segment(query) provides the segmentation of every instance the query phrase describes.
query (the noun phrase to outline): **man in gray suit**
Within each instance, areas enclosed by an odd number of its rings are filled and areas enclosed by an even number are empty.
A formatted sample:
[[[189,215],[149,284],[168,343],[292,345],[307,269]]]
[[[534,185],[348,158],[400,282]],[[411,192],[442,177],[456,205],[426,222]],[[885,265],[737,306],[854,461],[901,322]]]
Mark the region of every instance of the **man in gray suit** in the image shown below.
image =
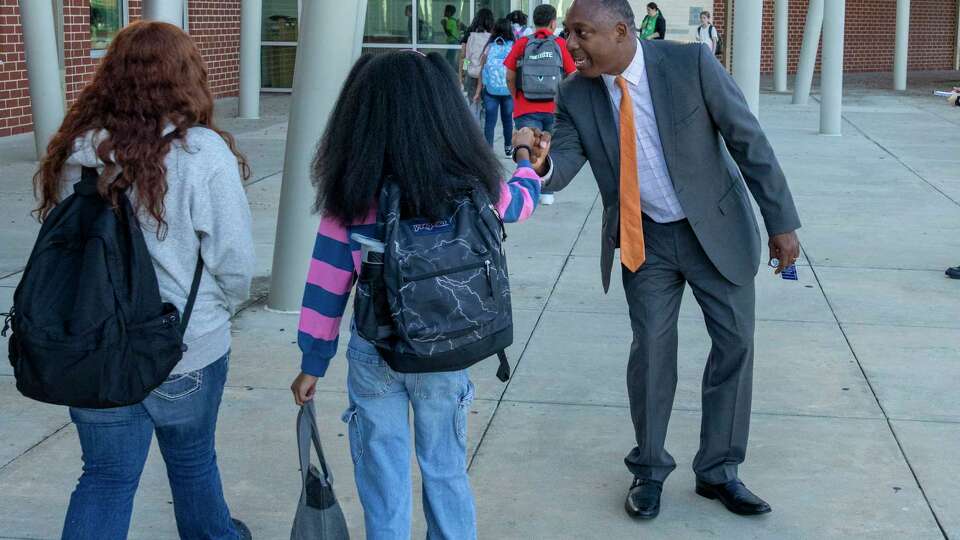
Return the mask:
[[[744,515],[768,513],[771,507],[748,490],[738,478],[738,465],[744,461],[750,421],[755,315],[754,281],[760,262],[760,237],[747,189],[759,205],[769,236],[769,258],[779,260],[778,274],[800,256],[796,231],[801,225],[786,180],[771,147],[733,80],[704,45],[636,40],[634,15],[627,0],[577,0],[567,12],[568,46],[579,72],[563,83],[558,100],[556,134],[542,134],[535,165],[555,192],[564,188],[588,160],[596,178],[603,201],[601,272],[605,292],[608,288],[616,249],[621,248],[622,275],[634,335],[626,378],[637,445],[624,459],[634,477],[625,506],[631,516],[649,519],[658,515],[663,482],[677,464],[663,446],[677,382],[678,313],[685,284],[689,284],[704,314],[712,344],[703,377],[701,443],[693,464],[698,495],[720,500],[730,511]]]

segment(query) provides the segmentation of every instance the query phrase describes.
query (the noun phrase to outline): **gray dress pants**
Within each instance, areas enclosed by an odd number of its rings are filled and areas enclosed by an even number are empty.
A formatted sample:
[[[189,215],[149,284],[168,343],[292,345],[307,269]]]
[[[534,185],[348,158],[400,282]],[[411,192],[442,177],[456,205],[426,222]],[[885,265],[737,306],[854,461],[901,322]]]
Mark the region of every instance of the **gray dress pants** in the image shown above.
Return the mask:
[[[663,481],[677,464],[664,445],[677,382],[678,316],[685,284],[689,283],[701,308],[712,344],[702,379],[702,419],[699,450],[693,462],[696,477],[710,483],[722,483],[737,478],[737,468],[745,457],[750,422],[755,318],[755,291],[753,281],[744,286],[734,285],[723,277],[708,258],[687,221],[659,224],[643,216],[647,262],[635,273],[623,268],[623,282],[629,308],[633,337],[627,373],[628,392],[637,445],[625,459],[626,466],[635,476]]]

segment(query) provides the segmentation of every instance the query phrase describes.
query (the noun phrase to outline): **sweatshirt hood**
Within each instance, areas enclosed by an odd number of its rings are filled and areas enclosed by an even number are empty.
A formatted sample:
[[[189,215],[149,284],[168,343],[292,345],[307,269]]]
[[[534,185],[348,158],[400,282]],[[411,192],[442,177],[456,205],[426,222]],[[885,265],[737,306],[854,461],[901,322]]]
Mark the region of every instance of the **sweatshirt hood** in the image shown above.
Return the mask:
[[[98,158],[96,149],[107,137],[108,133],[104,130],[91,130],[74,141],[73,150],[65,163],[68,165],[99,168],[104,166],[103,162]]]
[[[86,167],[102,168],[104,164],[97,155],[97,147],[109,136],[109,132],[103,129],[89,131],[74,141],[73,150],[66,162],[67,165],[72,165]],[[176,128],[172,124],[168,124],[162,133],[165,135],[171,132]]]

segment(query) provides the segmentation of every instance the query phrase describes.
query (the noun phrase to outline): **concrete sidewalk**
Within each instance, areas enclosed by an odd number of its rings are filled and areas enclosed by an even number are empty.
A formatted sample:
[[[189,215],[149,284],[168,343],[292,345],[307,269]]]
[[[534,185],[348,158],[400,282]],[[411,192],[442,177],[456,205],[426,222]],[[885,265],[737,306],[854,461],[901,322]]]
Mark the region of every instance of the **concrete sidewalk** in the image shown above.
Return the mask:
[[[630,520],[621,509],[630,478],[621,461],[633,438],[624,381],[630,331],[619,278],[608,296],[602,295],[598,267],[600,214],[596,187],[588,169],[549,207],[541,207],[530,222],[509,229],[516,340],[510,354],[517,373],[507,386],[495,379],[496,361],[483,362],[471,370],[477,389],[469,430],[470,471],[477,500],[480,537],[494,539],[655,538],[960,538],[960,499],[956,494],[960,448],[960,283],[943,277],[944,267],[960,264],[960,112],[929,96],[930,90],[948,87],[960,74],[915,76],[911,93],[904,95],[874,89],[877,77],[851,78],[845,103],[844,137],[817,136],[818,106],[790,106],[789,96],[764,94],[760,115],[787,173],[805,225],[800,234],[804,249],[799,282],[785,282],[763,269],[758,277],[758,322],[752,434],[742,479],[775,507],[772,514],[756,519],[732,516],[717,503],[695,496],[690,463],[698,446],[700,376],[710,344],[697,305],[688,293],[681,312],[679,381],[668,445],[680,465],[666,484],[661,517],[645,524]],[[255,301],[235,319],[231,373],[220,417],[218,449],[230,509],[262,539],[287,538],[299,490],[294,429],[296,410],[287,387],[298,370],[295,316],[270,313]],[[65,509],[81,465],[77,436],[65,410],[20,398],[7,362],[0,363],[0,538],[58,539]],[[220,102],[222,126],[235,132],[256,173],[248,185],[258,251],[257,295],[263,295],[271,263],[286,123],[287,97],[265,96],[265,117],[256,123],[229,119],[233,102]],[[0,217],[0,308],[7,307],[38,228],[29,219],[32,140],[22,136],[0,140]],[[341,353],[320,385],[316,404],[339,495],[354,537],[363,538],[362,516],[352,479],[352,464],[340,413],[346,408],[345,363]],[[155,539],[177,538],[171,501],[160,453],[152,449],[137,498],[130,538]],[[424,537],[425,525],[418,505],[414,537]]]

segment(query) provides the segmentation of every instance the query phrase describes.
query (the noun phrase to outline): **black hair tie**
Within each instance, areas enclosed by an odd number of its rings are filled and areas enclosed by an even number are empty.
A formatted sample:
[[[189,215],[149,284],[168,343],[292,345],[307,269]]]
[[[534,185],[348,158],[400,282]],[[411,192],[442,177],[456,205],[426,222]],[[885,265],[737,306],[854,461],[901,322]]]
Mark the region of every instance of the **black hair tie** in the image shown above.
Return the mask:
[[[513,158],[516,163],[517,159],[516,155],[518,150],[523,149],[527,150],[530,158],[532,159],[534,154],[533,150],[530,146],[521,144],[522,145],[515,145],[513,148]]]

